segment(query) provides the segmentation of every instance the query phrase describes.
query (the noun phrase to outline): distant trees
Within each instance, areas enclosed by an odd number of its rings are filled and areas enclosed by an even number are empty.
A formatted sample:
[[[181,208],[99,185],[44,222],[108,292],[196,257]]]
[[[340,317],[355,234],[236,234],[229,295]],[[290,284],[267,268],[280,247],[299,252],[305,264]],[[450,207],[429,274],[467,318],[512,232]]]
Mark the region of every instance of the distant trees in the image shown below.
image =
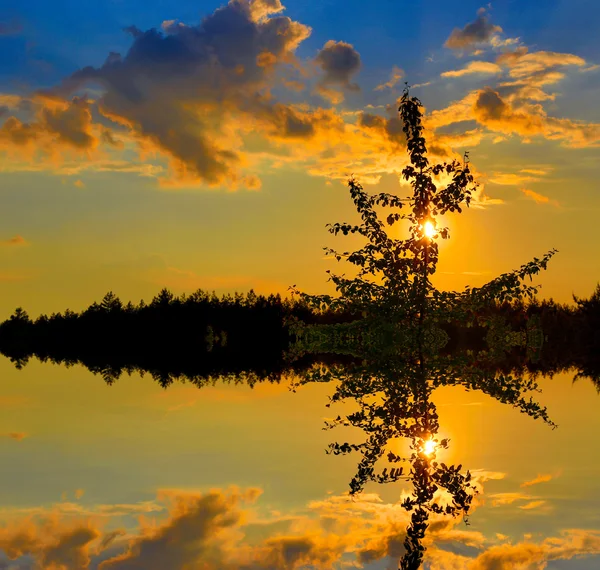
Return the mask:
[[[0,325],[0,352],[11,358],[20,368],[31,356],[67,364],[81,362],[93,371],[100,373],[111,383],[125,370],[131,368],[152,373],[165,386],[176,378],[189,379],[214,375],[248,372],[264,377],[280,373],[288,366],[282,358],[290,339],[285,321],[291,315],[314,322],[331,322],[349,317],[341,313],[315,314],[299,299],[281,298],[280,294],[258,295],[252,290],[245,294],[237,292],[220,296],[201,290],[188,295],[176,296],[165,287],[147,304],[142,300],[137,305],[131,302],[124,303],[112,292],[108,292],[100,302],[95,302],[79,313],[67,309],[62,313],[42,315],[33,322],[22,308],[18,308],[10,318]]]

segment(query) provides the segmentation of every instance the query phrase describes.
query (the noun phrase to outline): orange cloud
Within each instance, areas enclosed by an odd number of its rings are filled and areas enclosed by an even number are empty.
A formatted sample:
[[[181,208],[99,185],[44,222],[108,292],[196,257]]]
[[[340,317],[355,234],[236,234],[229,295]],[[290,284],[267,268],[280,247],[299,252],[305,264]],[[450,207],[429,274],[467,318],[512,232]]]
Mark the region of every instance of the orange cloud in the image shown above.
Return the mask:
[[[514,544],[506,544],[492,547],[478,556],[474,562],[469,566],[469,570],[512,570],[516,568],[545,568],[548,562],[555,560],[566,560],[587,555],[600,555],[600,532],[596,531],[574,530],[567,530],[559,537],[548,538],[539,543],[525,542]]]
[[[584,59],[578,56],[572,54],[543,51],[533,52],[529,52],[527,47],[521,46],[515,50],[506,52],[499,55],[496,59],[497,64],[508,68],[510,76],[516,78],[522,78],[534,75],[545,71],[551,68],[562,66],[576,66],[583,67],[586,63]]]
[[[539,174],[535,175],[532,175],[533,173],[522,170],[518,173],[513,173],[493,172],[490,176],[489,181],[494,184],[503,185],[516,186],[528,182],[534,182],[539,180]]]
[[[28,434],[24,432],[9,432],[4,434],[0,434],[0,437],[7,437],[16,441],[21,441],[27,437],[28,437]]]
[[[525,482],[521,484],[522,489],[523,488],[535,485],[540,483],[547,482],[553,479],[553,475],[549,474],[538,474],[538,476],[531,480]]]
[[[19,566],[24,556],[32,557],[37,566],[51,570],[122,570],[136,568],[147,570],[183,570],[200,566],[205,570],[298,570],[305,567],[330,568],[345,562],[351,565],[382,561],[396,564],[403,551],[404,532],[411,516],[398,504],[385,503],[376,493],[366,493],[353,500],[346,496],[332,495],[309,504],[305,513],[286,516],[273,511],[267,518],[252,507],[260,495],[260,490],[231,488],[203,493],[174,490],[159,491],[156,501],[131,505],[101,505],[88,509],[79,503],[61,503],[49,510],[37,509],[0,527],[0,550]],[[462,525],[460,519],[433,515],[425,539],[425,564],[440,570],[507,570],[518,567],[543,567],[550,561],[600,554],[600,532],[572,529],[534,544],[527,536],[524,542],[497,544],[509,538],[500,534],[488,540],[483,534]],[[127,533],[119,528],[106,532],[102,528],[108,519],[134,513],[152,514],[152,518],[140,517],[140,527],[134,532]],[[265,538],[264,529],[276,522],[276,533]],[[481,477],[497,478],[503,474],[478,472]],[[523,506],[527,510],[542,508],[531,502]],[[262,529],[259,538],[250,530],[257,525]]]
[[[388,81],[375,87],[374,90],[377,91],[381,91],[387,88],[392,89],[404,76],[403,70],[394,65]]]
[[[546,501],[544,500],[535,500],[537,501],[532,501],[524,505],[519,506],[520,509],[525,510],[533,510],[545,505],[546,505]]]
[[[40,567],[56,570],[75,569],[86,570],[91,562],[91,545],[102,533],[90,522],[64,522],[54,516],[49,516],[39,522],[30,517],[4,527],[0,527],[0,550],[4,552],[10,561],[25,556],[33,556],[38,562]]]
[[[555,200],[553,200],[546,196],[529,189],[522,188],[521,191],[523,194],[534,201],[539,204],[551,204],[557,206],[560,204]]]
[[[509,505],[517,501],[532,500],[530,499],[536,498],[523,493],[515,492],[508,492],[504,493],[499,493],[493,494],[489,496],[492,501],[492,506],[496,507],[501,506]]]
[[[2,241],[0,241],[0,245],[7,246],[20,246],[24,245],[28,243],[23,237],[19,235],[15,235],[15,236],[6,240]]]
[[[74,97],[69,101],[59,97],[51,97],[38,95],[29,100],[29,104],[34,111],[34,115],[29,122],[23,122],[14,116],[8,117],[0,128],[0,148],[12,152],[18,150],[34,156],[37,151],[51,157],[58,157],[62,151],[73,151],[77,153],[87,152],[95,149],[98,143],[92,123],[91,104],[86,98]]]
[[[502,70],[500,66],[494,63],[482,61],[472,61],[465,67],[461,69],[448,71],[441,73],[441,77],[461,77],[466,75],[479,74],[499,74]]]
[[[488,87],[478,92],[472,109],[474,117],[478,122],[493,131],[509,134],[518,134],[522,136],[542,136],[551,140],[560,140],[571,146],[596,146],[600,144],[600,124],[590,124],[580,123],[567,119],[548,117],[540,105],[523,105],[518,108],[513,108],[509,101],[502,98],[498,92]]]

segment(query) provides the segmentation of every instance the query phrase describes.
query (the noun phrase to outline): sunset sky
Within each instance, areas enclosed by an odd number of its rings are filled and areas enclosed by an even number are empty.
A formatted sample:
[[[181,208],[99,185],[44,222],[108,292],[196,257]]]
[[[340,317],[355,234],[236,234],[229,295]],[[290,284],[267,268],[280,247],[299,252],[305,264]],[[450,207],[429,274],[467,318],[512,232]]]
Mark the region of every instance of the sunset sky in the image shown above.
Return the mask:
[[[425,104],[430,157],[447,160],[468,150],[481,187],[475,204],[462,217],[449,220],[451,241],[442,245],[437,284],[446,289],[479,284],[555,247],[560,252],[542,279],[542,295],[567,302],[573,293],[589,296],[600,277],[597,235],[600,113],[597,103],[600,55],[595,32],[600,24],[600,8],[584,1],[502,2],[484,6],[473,2],[383,2],[378,5],[330,0],[320,2],[265,0],[229,2],[109,0],[91,3],[28,1],[3,5],[0,15],[0,317],[5,318],[20,304],[32,314],[83,308],[111,289],[124,299],[150,299],[165,285],[178,294],[196,289],[286,291],[291,284],[312,292],[323,291],[330,262],[323,259],[322,245],[332,245],[324,224],[353,218],[345,182],[352,173],[369,188],[405,193],[397,177],[406,160],[396,103],[406,80]]]

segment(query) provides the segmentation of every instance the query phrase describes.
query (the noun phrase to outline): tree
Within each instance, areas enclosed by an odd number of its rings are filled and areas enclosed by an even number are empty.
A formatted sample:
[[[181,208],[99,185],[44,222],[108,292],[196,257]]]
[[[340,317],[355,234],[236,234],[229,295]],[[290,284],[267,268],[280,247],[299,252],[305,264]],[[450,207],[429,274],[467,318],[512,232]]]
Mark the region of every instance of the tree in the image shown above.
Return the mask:
[[[437,386],[458,384],[483,391],[535,418],[541,418],[554,427],[545,409],[522,395],[537,388],[535,382],[500,374],[490,374],[486,367],[489,363],[479,355],[476,361],[468,354],[460,358],[444,359],[438,353],[445,340],[440,333],[438,322],[453,319],[473,324],[485,306],[532,297],[538,289],[523,282],[545,268],[554,250],[514,271],[500,276],[480,288],[467,288],[465,292],[439,291],[430,282],[438,261],[437,238],[449,238],[448,228],[437,228],[436,216],[450,212],[461,212],[463,204],[470,205],[475,186],[466,153],[464,159],[430,165],[423,131],[421,101],[409,95],[408,87],[402,96],[399,111],[407,141],[409,162],[401,174],[412,186],[412,194],[404,198],[385,193],[369,196],[353,177],[348,182],[351,197],[362,220],[362,224],[336,223],[327,227],[333,235],[357,233],[366,238],[367,244],[357,251],[341,253],[328,247],[324,250],[339,261],[343,259],[358,267],[358,274],[352,278],[329,273],[339,296],[305,294],[293,289],[314,310],[349,310],[361,316],[360,322],[330,325],[311,325],[295,320],[291,324],[300,348],[295,353],[336,351],[357,356],[363,364],[349,370],[341,368],[311,370],[304,377],[303,382],[336,380],[337,390],[331,402],[353,397],[359,403],[360,411],[332,421],[330,427],[341,425],[360,427],[369,437],[362,444],[334,443],[330,449],[334,454],[360,451],[363,456],[350,486],[352,494],[360,492],[367,481],[386,482],[407,479],[413,483],[413,494],[402,503],[411,516],[404,545],[406,551],[400,563],[402,569],[413,570],[421,565],[425,548],[422,543],[431,513],[467,516],[475,489],[469,473],[461,474],[461,467],[448,466],[425,453],[425,442],[432,441],[436,446],[447,447],[448,441],[435,439],[438,428],[437,413],[429,395]],[[387,442],[394,437],[408,438],[412,452],[409,457],[387,456],[393,468],[377,474],[373,464],[383,456]],[[409,222],[406,239],[391,238],[386,229],[400,220]],[[438,488],[447,490],[452,501],[444,507],[435,500]],[[377,208],[391,209],[384,222]],[[438,184],[442,176],[451,179],[444,187]],[[493,360],[497,354],[491,350],[488,360]]]

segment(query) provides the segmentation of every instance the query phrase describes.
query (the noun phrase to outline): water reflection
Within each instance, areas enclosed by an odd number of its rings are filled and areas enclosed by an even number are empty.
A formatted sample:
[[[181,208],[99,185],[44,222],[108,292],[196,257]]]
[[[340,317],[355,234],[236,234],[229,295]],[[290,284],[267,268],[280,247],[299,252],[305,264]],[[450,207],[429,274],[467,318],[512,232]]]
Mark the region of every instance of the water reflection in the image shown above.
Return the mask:
[[[412,494],[404,498],[401,505],[410,515],[410,523],[406,530],[400,568],[415,569],[421,566],[425,549],[423,542],[431,514],[463,517],[466,522],[477,489],[469,472],[462,472],[462,465],[454,466],[437,461],[437,451],[448,448],[449,440],[438,438],[439,417],[431,397],[434,390],[444,386],[460,386],[485,393],[503,404],[509,404],[534,419],[538,418],[555,428],[546,410],[531,398],[531,393],[540,391],[535,380],[499,372],[506,351],[520,347],[525,358],[539,354],[543,335],[536,322],[523,331],[514,331],[495,320],[485,336],[490,343],[487,351],[441,354],[449,338],[437,322],[396,324],[368,318],[350,324],[324,325],[306,325],[297,321],[291,326],[298,338],[291,354],[334,351],[351,355],[359,360],[354,365],[322,367],[316,366],[302,374],[299,385],[315,382],[333,382],[335,389],[329,405],[350,400],[358,406],[358,411],[331,420],[326,427],[351,426],[365,433],[366,440],[360,443],[338,442],[330,444],[329,452],[337,455],[357,452],[361,455],[356,474],[350,482],[350,495],[361,493],[368,482],[391,483],[405,480],[412,484]],[[408,441],[408,454],[394,452],[392,442]]]

